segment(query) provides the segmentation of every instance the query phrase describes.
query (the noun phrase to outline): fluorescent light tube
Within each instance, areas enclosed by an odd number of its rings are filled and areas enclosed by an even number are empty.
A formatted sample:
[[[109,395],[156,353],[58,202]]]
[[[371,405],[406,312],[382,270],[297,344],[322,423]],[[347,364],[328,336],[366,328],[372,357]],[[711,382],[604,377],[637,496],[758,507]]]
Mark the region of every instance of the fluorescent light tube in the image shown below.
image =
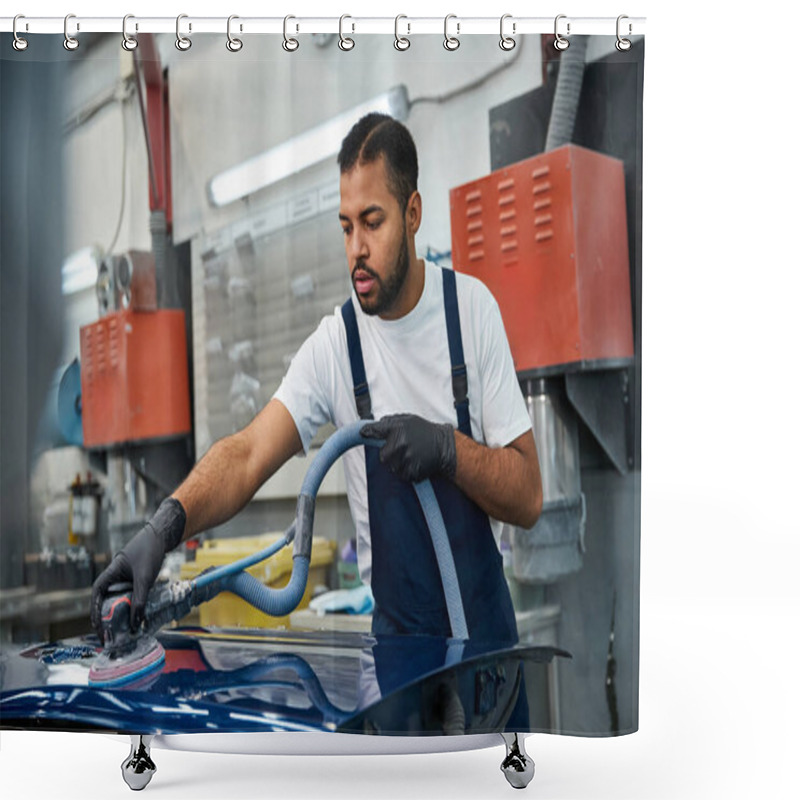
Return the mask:
[[[406,87],[402,85],[332,118],[328,121],[215,176],[208,184],[208,193],[211,204],[220,207],[247,196],[338,153],[342,141],[353,125],[363,116],[371,112],[387,113],[401,122],[407,118],[409,105]]]
[[[102,254],[97,246],[89,246],[75,252],[66,259],[62,266],[62,295],[69,295],[88,288],[96,284]]]

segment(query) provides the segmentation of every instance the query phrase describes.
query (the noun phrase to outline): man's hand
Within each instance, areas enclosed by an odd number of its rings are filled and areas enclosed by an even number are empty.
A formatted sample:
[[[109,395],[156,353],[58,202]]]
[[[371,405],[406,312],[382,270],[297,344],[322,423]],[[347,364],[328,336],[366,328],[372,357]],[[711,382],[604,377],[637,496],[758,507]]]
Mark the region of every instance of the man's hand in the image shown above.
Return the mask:
[[[452,480],[456,472],[456,446],[453,426],[449,424],[435,424],[415,415],[408,414],[388,415],[377,422],[365,424],[360,431],[365,438],[385,439],[385,443],[380,450],[380,460],[393,472],[405,480],[417,482],[442,474]]]
[[[151,519],[114,558],[111,563],[96,580],[93,585],[91,604],[91,623],[102,640],[101,622],[102,606],[109,587],[118,582],[133,582],[131,615],[131,631],[135,632],[142,623],[147,597],[156,580],[166,553],[178,546],[182,538],[186,520],[186,514],[180,502],[173,498],[168,498],[161,505]]]

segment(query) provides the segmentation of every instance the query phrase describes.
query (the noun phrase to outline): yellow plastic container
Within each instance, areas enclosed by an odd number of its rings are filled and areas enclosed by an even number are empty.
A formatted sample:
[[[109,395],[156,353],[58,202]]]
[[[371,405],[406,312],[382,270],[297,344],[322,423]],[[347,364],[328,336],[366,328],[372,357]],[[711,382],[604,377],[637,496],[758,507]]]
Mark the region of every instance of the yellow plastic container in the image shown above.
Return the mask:
[[[199,606],[199,623],[206,627],[289,628],[289,616],[276,617],[265,614],[232,593],[222,592],[213,599]],[[206,541],[197,549],[195,561],[185,563],[181,568],[181,580],[190,580],[209,567],[226,565],[251,555],[270,546],[283,537],[284,533],[270,533],[259,536]],[[293,548],[290,544],[268,559],[247,569],[248,573],[270,588],[281,588],[288,584],[293,566]],[[298,608],[308,608],[314,587],[318,584],[327,584],[327,572],[334,559],[336,544],[323,538],[313,538],[307,586]]]

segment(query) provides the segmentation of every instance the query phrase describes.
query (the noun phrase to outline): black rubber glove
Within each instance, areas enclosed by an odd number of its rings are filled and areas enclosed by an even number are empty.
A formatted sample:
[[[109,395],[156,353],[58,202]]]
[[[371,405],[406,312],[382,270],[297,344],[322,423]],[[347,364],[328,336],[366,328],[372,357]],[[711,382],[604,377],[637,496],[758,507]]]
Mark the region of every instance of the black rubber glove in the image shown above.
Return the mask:
[[[411,413],[385,416],[378,421],[364,425],[360,431],[365,438],[385,439],[385,443],[380,450],[380,460],[394,473],[407,481],[418,482],[436,475],[443,475],[452,480],[456,472],[456,454],[454,430],[451,424],[435,424]]]
[[[91,604],[91,623],[103,641],[100,623],[102,606],[109,587],[116,583],[133,582],[131,617],[131,631],[136,632],[142,623],[147,597],[156,580],[166,553],[179,545],[185,529],[186,515],[181,503],[173,498],[167,498],[159,507],[151,519],[114,558],[93,584]]]

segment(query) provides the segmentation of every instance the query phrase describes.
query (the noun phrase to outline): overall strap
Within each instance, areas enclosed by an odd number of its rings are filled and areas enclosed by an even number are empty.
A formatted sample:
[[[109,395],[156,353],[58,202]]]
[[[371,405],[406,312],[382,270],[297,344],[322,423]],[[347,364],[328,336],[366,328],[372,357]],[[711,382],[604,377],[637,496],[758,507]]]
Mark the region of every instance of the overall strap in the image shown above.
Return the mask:
[[[351,297],[342,307],[342,315],[346,332],[349,358],[353,380],[355,400],[358,414],[360,419],[373,419],[369,389],[366,378],[359,333],[353,305]]]
[[[455,271],[451,269],[442,269],[445,313],[451,366],[452,384],[454,399],[454,405],[457,412],[458,430],[468,436],[472,437],[469,408],[467,372],[464,358],[457,296]]]

